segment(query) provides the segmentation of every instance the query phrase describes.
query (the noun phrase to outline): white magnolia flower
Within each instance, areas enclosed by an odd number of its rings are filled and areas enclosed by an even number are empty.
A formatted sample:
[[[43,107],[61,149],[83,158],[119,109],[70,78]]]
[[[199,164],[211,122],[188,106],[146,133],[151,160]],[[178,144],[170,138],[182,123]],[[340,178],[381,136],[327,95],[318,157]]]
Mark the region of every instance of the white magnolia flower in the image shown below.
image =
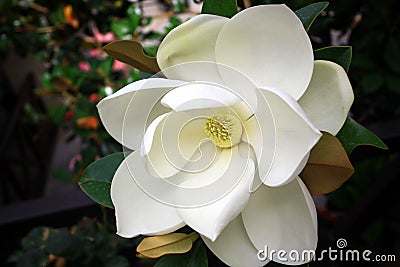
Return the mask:
[[[166,78],[152,78],[132,83],[100,102],[98,106],[101,119],[108,132],[124,146],[134,151],[127,156],[116,172],[112,182],[111,195],[115,207],[118,234],[125,237],[165,234],[187,225],[199,233],[209,248],[225,263],[232,266],[261,266],[268,262],[257,259],[257,252],[267,246],[269,250],[301,251],[317,248],[317,216],[312,198],[298,175],[306,164],[310,150],[318,141],[321,135],[320,130],[336,134],[343,125],[353,99],[353,93],[346,74],[340,66],[331,62],[313,60],[313,52],[309,38],[297,16],[284,5],[268,5],[246,9],[230,19],[206,14],[198,15],[170,32],[162,42],[156,59]],[[271,260],[288,264],[301,264],[303,259],[283,261],[275,253]]]

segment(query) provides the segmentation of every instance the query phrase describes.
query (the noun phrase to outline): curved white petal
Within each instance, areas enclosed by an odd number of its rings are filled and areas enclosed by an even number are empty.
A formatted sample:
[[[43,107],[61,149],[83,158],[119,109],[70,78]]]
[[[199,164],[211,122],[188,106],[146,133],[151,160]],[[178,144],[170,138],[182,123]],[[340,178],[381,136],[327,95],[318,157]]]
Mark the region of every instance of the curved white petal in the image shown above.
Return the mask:
[[[273,188],[266,186],[261,186],[256,192],[252,194],[247,205],[242,214],[244,225],[251,241],[255,246],[259,250],[267,248],[267,257],[272,256],[273,261],[282,263],[286,265],[298,265],[310,261],[311,259],[300,257],[305,250],[315,250],[317,245],[317,241],[316,210],[311,196],[307,190],[304,190],[301,179],[297,178],[288,184],[277,188]],[[286,252],[285,256],[281,256],[277,253],[269,253],[273,250],[277,251],[282,250]],[[297,259],[296,251],[300,255]]]
[[[215,62],[215,43],[219,32],[222,27],[229,19],[218,16],[206,14],[200,14],[172,30],[164,39],[161,43],[157,53],[157,61],[159,66],[163,72],[170,67],[184,63],[199,61],[208,61]],[[197,69],[189,68],[186,72],[184,68],[179,68],[179,71],[170,70],[166,73],[163,73],[169,78],[175,79],[192,80],[193,75],[192,71]],[[200,68],[196,71],[202,71]]]
[[[274,118],[270,107],[260,92],[257,92],[257,96],[258,103],[256,112],[243,123],[243,129],[242,140],[251,145],[255,154],[257,163],[257,178],[252,186],[253,189],[261,185],[265,180],[272,166],[274,160],[276,147],[276,135]]]
[[[237,70],[226,65],[216,63],[216,62],[193,61],[172,66],[162,71],[165,76],[186,80],[190,82],[181,89],[177,88],[179,93],[171,93],[171,96],[166,97],[165,105],[170,106],[184,105],[179,110],[187,109],[185,102],[195,102],[195,106],[198,108],[210,106],[221,106],[209,102],[214,99],[218,102],[229,104],[237,103],[239,101],[243,101],[252,111],[256,110],[257,104],[257,98],[255,94],[256,88],[255,84],[245,75]],[[178,94],[182,95],[182,99],[170,99]],[[195,99],[195,97],[205,99]]]
[[[314,229],[317,234],[318,230],[318,222],[316,208],[313,197],[311,195],[308,189],[301,178],[298,180],[299,185],[301,188],[305,197],[306,202],[308,207],[310,211],[311,217],[313,223]]]
[[[241,102],[232,106],[231,107],[231,108],[240,120],[243,122],[247,121],[250,117],[252,117],[255,112],[251,110],[251,108],[243,102]]]
[[[153,144],[154,136],[158,127],[162,121],[171,113],[169,112],[160,116],[153,120],[147,128],[143,138],[142,155],[148,155],[151,150]]]
[[[219,156],[213,164],[207,169],[201,172],[193,174],[187,173],[180,173],[185,180],[180,186],[186,186],[187,184],[200,186],[204,184],[204,180],[214,179],[217,181],[220,179],[229,179],[234,181],[233,187],[231,186],[223,188],[222,185],[215,182],[209,186],[221,187],[221,194],[219,199],[203,206],[192,208],[182,208],[177,210],[178,214],[182,218],[184,222],[196,231],[214,241],[229,222],[233,220],[244,208],[250,196],[250,188],[254,175],[255,166],[252,160],[240,157],[237,145],[231,149],[226,149],[222,150]]]
[[[198,149],[203,140],[208,138],[204,130],[205,118],[189,112],[175,112],[173,111],[156,118],[146,131],[144,142],[144,148],[143,155],[146,155],[149,171],[152,175],[156,177],[166,178],[176,174],[188,163],[193,155]]]
[[[222,27],[229,19],[224,17],[207,14],[201,14],[192,18],[188,21],[180,25],[171,31],[164,39],[160,45],[157,55],[157,61],[161,69],[167,68],[177,64],[195,61],[215,61],[215,42]]]
[[[304,112],[295,100],[290,96],[282,91],[271,89],[262,88],[258,93],[258,97],[263,101],[259,101],[258,108],[255,118],[261,123],[265,113],[259,113],[270,107],[273,119],[273,126],[266,123],[262,124],[248,123],[249,133],[258,131],[253,127],[259,127],[260,135],[249,135],[249,142],[253,147],[257,155],[260,179],[265,184],[269,186],[279,186],[287,183],[294,179],[301,171],[305,165],[310,151],[322,135],[312,124],[307,118]],[[272,166],[264,163],[263,154],[269,153],[271,149],[271,144],[267,141],[273,137],[270,137],[271,127],[275,127],[275,147],[273,153]]]
[[[307,87],[311,78],[313,67],[313,52],[310,40],[301,22],[295,14],[289,8],[284,5],[266,5],[264,6],[258,6],[246,9],[236,15],[224,25],[219,34],[216,44],[216,61],[230,66],[240,71],[246,75],[259,87],[273,87],[285,91],[297,99],[303,94]]]
[[[120,143],[133,150],[139,148],[147,125],[154,119],[160,115],[168,111],[168,109],[159,104],[160,99],[165,93],[174,88],[185,83],[181,81],[156,78],[142,80],[129,84],[112,95],[109,96],[100,101],[97,106],[101,121],[109,134]]]
[[[129,154],[121,164],[117,170],[112,181],[111,188],[111,198],[114,205],[117,225],[117,234],[123,237],[133,237],[141,234],[148,235],[165,234],[176,230],[185,225],[177,214],[175,209],[155,200],[142,191],[135,182],[130,172],[128,165],[133,166],[137,164],[141,164],[141,162],[135,162],[135,155],[139,154],[139,151]]]
[[[329,61],[315,61],[313,75],[310,83],[305,93],[298,101],[310,119],[319,130],[328,132],[335,136],[339,132],[345,121],[354,99],[354,96],[351,84],[345,71],[340,65]]]
[[[161,103],[166,106],[171,108],[176,111],[182,111],[190,109],[208,108],[212,108],[230,106],[241,102],[241,99],[239,98],[233,93],[228,89],[216,84],[207,83],[203,82],[192,82],[174,89],[169,92],[162,98]]]
[[[252,267],[263,266],[269,262],[270,260],[262,261],[257,258],[258,254],[258,251],[251,242],[248,237],[242,221],[241,215],[237,217],[229,223],[214,242],[204,236],[201,236],[208,248],[221,260],[226,264],[233,267],[252,266]]]
[[[127,163],[131,176],[142,191],[155,200],[166,205],[177,208],[195,208],[207,205],[215,202],[230,192],[241,180],[242,174],[246,168],[246,160],[242,159],[241,164],[235,164],[238,160],[230,160],[230,164],[215,164],[214,161],[219,163],[226,160],[227,157],[222,157],[218,160],[218,153],[212,141],[202,143],[199,149],[191,160],[176,175],[163,179],[154,176],[146,165],[148,164],[145,157],[143,157],[138,153],[133,153],[132,157]],[[230,153],[230,149],[224,149],[225,152]],[[233,153],[234,156],[240,153]]]

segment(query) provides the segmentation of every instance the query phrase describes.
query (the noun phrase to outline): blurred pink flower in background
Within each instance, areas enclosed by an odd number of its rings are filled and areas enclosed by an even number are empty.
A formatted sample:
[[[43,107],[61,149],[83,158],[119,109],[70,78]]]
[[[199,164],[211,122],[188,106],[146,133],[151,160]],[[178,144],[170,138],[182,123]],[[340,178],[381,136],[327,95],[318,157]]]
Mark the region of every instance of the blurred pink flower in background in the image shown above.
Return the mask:
[[[90,72],[91,68],[90,64],[88,62],[82,61],[80,62],[79,62],[78,66],[79,70],[81,70],[83,72]]]
[[[70,171],[74,171],[76,162],[81,162],[83,159],[81,154],[76,154],[70,161],[68,166],[68,170]]]
[[[116,60],[115,59],[112,66],[112,70],[115,71],[122,71],[126,66],[126,64],[120,61]]]
[[[96,25],[92,24],[91,24],[90,28],[91,28],[93,35],[94,36],[84,35],[82,36],[85,41],[94,44],[98,46],[88,51],[88,57],[95,57],[99,58],[99,57],[103,58],[105,55],[100,47],[105,43],[111,42],[117,39],[116,38],[113,32],[108,32],[104,34],[100,32]],[[112,67],[112,71],[122,71],[126,66],[125,64],[119,61],[115,60],[114,59]],[[83,62],[79,64],[79,69],[84,72],[89,72],[90,70],[90,66],[87,62]]]
[[[100,49],[96,48],[95,49],[91,49],[89,52],[89,57],[98,57],[100,54]]]
[[[85,41],[92,43],[99,44],[105,43],[106,42],[110,42],[116,40],[116,39],[115,35],[111,32],[106,32],[108,33],[103,34],[99,31],[96,25],[93,24],[91,25],[93,36],[84,35],[83,37]]]

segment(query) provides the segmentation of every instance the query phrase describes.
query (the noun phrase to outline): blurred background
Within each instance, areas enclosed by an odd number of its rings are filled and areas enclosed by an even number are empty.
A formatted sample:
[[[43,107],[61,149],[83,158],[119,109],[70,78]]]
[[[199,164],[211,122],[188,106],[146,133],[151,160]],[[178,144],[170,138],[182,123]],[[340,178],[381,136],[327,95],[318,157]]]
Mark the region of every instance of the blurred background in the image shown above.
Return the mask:
[[[155,56],[160,41],[170,30],[201,11],[201,1],[189,0],[62,0],[58,1],[38,0],[1,0],[0,5],[0,245],[0,266],[130,266],[145,266],[145,262],[135,257],[134,247],[140,239],[124,240],[114,235],[113,212],[95,204],[82,193],[76,183],[85,168],[93,161],[110,153],[121,151],[121,147],[106,132],[101,124],[95,107],[99,100],[129,83],[150,76],[107,56],[101,49],[105,44],[118,39],[133,39],[141,42],[147,55]],[[350,157],[356,169],[355,175],[336,192],[317,198],[320,229],[319,249],[335,247],[337,238],[346,238],[349,248],[372,251],[377,254],[394,255],[400,262],[400,196],[399,192],[400,167],[399,162],[400,118],[400,34],[399,3],[395,0],[336,0],[319,16],[309,31],[314,49],[334,45],[352,45],[353,59],[348,73],[355,93],[355,100],[351,112],[352,117],[382,138],[389,147],[387,151],[369,147],[357,147]],[[238,0],[240,8],[261,4],[284,3],[294,10],[318,1],[302,1]],[[310,266],[366,266],[365,262],[321,262]],[[372,262],[367,266],[397,266],[393,262]],[[210,266],[224,266],[211,256]]]

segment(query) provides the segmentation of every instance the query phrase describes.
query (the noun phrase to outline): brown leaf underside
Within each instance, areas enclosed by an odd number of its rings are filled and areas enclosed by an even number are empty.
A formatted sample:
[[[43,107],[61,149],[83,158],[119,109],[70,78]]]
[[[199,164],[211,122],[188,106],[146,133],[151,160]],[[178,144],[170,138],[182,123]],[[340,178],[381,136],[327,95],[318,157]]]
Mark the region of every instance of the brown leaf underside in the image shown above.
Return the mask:
[[[320,140],[317,144],[311,151],[309,159],[300,176],[306,185],[312,195],[319,195],[331,192],[337,189],[346,181],[351,177],[354,172],[354,169],[343,147],[338,139],[332,135],[324,132]]]
[[[144,53],[142,45],[138,42],[131,40],[117,40],[119,41],[114,41],[110,43],[103,47],[104,51],[114,58],[127,64],[144,72],[151,73],[156,73],[160,71],[156,58],[148,56]]]

